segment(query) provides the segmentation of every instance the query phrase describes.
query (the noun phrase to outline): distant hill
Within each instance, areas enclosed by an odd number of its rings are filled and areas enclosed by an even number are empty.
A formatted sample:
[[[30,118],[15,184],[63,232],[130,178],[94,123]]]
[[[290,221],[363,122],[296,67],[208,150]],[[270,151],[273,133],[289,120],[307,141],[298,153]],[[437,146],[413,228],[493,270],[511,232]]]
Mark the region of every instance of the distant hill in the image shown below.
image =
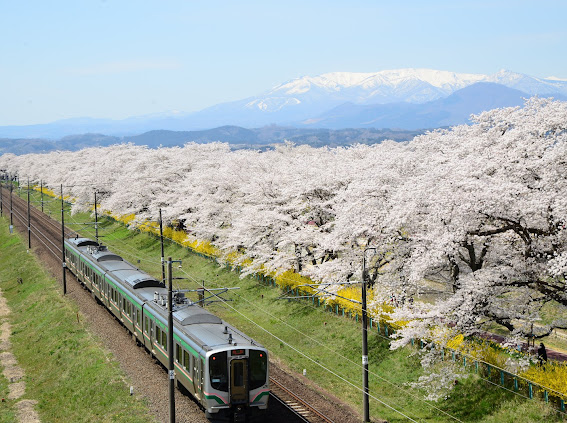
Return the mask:
[[[88,147],[95,147],[123,143],[132,143],[138,145],[145,145],[152,148],[162,147],[182,146],[188,142],[205,143],[218,141],[229,143],[234,148],[248,148],[265,149],[277,143],[289,141],[299,145],[307,144],[315,147],[328,146],[335,147],[356,144],[373,144],[388,139],[396,141],[407,141],[424,132],[423,130],[411,130],[413,131],[382,129],[349,129],[337,130],[313,128],[296,128],[271,125],[262,128],[248,129],[235,126],[227,126],[201,131],[179,131],[157,130],[133,136],[117,137],[98,134],[85,134],[68,136],[58,140],[32,139],[0,139],[0,154],[7,153],[21,154],[40,153],[57,150],[67,150],[74,151]]]
[[[65,137],[59,140],[39,139],[32,139],[18,138],[14,139],[6,138],[0,138],[0,154],[9,153],[18,154],[16,155],[35,153],[42,153],[59,150],[65,150],[76,151],[87,147],[106,146],[122,142],[120,138],[98,134],[84,134]]]
[[[123,142],[130,142],[139,145],[146,145],[151,147],[166,146],[181,146],[189,142],[205,143],[218,141],[225,142],[232,144],[257,144],[258,140],[256,131],[235,126],[224,126],[222,127],[200,131],[179,131],[157,130],[147,132],[140,135],[123,137]]]

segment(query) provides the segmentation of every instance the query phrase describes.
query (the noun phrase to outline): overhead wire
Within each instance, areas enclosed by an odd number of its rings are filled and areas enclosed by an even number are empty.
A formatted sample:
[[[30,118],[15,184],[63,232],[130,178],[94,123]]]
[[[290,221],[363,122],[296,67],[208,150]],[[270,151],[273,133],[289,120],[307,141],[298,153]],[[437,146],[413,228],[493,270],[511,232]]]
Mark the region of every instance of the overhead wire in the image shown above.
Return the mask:
[[[254,306],[267,315],[278,320],[283,324],[327,350],[356,366],[361,370],[365,368],[356,362],[345,356],[338,351],[331,348],[327,345],[312,337],[291,325],[286,321],[255,305],[244,297],[238,296],[244,301]],[[385,382],[390,385],[399,389],[405,393],[410,395],[415,399],[423,402],[428,406],[436,410],[457,421],[462,422],[457,417],[453,416],[437,407],[429,403],[410,391],[387,379],[374,372],[369,370],[368,373]],[[318,311],[318,309],[308,304],[303,304],[304,306]],[[378,333],[377,335],[388,341],[391,339]],[[368,329],[365,330],[369,333]],[[236,292],[234,295],[238,295]]]
[[[247,316],[231,305],[224,299],[216,294],[212,293],[214,295],[227,306],[247,320],[265,332],[307,359],[331,374],[360,391],[365,392],[361,388],[348,380],[331,369],[325,366],[313,358],[299,350],[295,347],[287,342]],[[413,422],[417,421],[415,420],[373,395],[369,394],[369,396],[383,405]],[[189,273],[182,269],[183,273],[190,277],[193,281],[198,282]]]
[[[298,349],[264,327],[247,316],[236,308],[231,305],[223,298],[216,294],[212,293],[214,295],[227,306],[247,320],[280,342],[289,347],[296,352],[334,376],[345,382],[361,392],[365,392],[361,388],[329,368],[325,366],[313,358]],[[369,395],[369,396],[388,408],[392,410],[413,422],[417,421],[415,420],[373,395]],[[198,281],[182,268],[182,272],[189,276],[193,281],[198,283]]]
[[[36,239],[44,245],[53,255],[57,257],[61,257],[61,251],[59,248],[59,253],[54,252],[41,238],[39,238],[36,233]],[[15,209],[13,209],[12,212],[22,224],[23,225],[27,227],[27,220],[24,220],[24,216]],[[47,238],[42,232],[38,232],[44,237],[47,241]]]
[[[293,330],[301,334],[317,344],[334,353],[352,364],[361,368],[358,364],[343,355],[335,350],[332,349],[294,327],[288,324],[288,323],[266,311],[260,307],[252,303],[245,298],[235,293],[236,296],[247,302],[257,309],[266,314],[281,321],[282,322]],[[419,398],[414,394],[394,383],[371,371],[369,373],[383,381],[399,389],[417,399],[424,402],[429,406],[455,420],[460,422],[459,419],[430,404]],[[113,243],[113,248],[119,251],[127,251],[128,254],[138,258],[136,259],[156,264],[161,263],[141,258],[130,251],[120,249],[114,244],[119,243],[124,245],[128,245],[121,240],[115,239]],[[191,275],[184,271],[186,275],[191,277],[194,281],[198,283]],[[82,224],[82,223],[74,221],[73,224]],[[383,336],[380,333],[379,335],[385,339],[390,339]],[[305,306],[309,307],[311,306],[307,305]]]
[[[315,343],[336,354],[352,364],[362,368],[360,365],[315,339],[297,329],[278,317],[271,314],[260,307],[254,304],[245,298],[235,293],[239,298],[268,315],[279,320],[295,331],[305,336]],[[218,297],[229,307],[257,326],[264,331],[285,344],[311,361],[348,383],[352,385],[357,389],[362,390],[350,382],[326,367],[321,365],[315,360],[300,351],[246,316],[230,305],[226,303],[222,297]],[[371,371],[370,374],[399,389],[419,400],[423,401],[429,406],[457,421],[462,422],[459,419],[417,397],[409,391]],[[414,422],[415,421],[394,408],[383,402],[374,396],[370,395],[374,399]],[[517,392],[510,390],[495,383],[487,379],[481,378],[487,382],[494,385],[525,398],[525,396]],[[161,262],[141,258],[130,251],[129,254],[134,256],[143,261],[156,264]],[[37,238],[51,253],[58,257],[58,255],[48,246],[41,239]],[[26,226],[22,215],[16,211],[19,216],[18,219]],[[198,283],[199,282],[183,269],[185,274]],[[36,227],[31,225],[43,236],[46,236]],[[115,238],[113,241],[122,243],[128,245],[122,241]],[[378,335],[385,339],[389,338],[378,333]],[[58,247],[49,240],[54,247],[60,251]],[[307,307],[316,308],[309,305],[304,305]],[[73,224],[81,224],[78,221]]]

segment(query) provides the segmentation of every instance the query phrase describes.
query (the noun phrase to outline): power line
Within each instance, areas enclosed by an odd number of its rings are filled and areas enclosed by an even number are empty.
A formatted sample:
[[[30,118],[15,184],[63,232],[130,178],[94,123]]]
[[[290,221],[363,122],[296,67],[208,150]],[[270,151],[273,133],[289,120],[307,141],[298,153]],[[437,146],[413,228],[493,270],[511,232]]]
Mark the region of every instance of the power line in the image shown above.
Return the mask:
[[[256,322],[245,315],[234,307],[229,304],[221,297],[217,296],[221,301],[235,312],[239,314],[244,318],[268,334],[276,339],[280,342],[286,345],[296,352],[323,369],[358,390],[362,391],[362,389],[356,385],[332,370],[318,362],[317,360],[312,358],[308,355],[302,352],[276,335],[272,333]],[[383,405],[413,422],[417,422],[402,412],[391,406],[373,395],[369,395],[374,399]],[[183,272],[186,273],[188,276],[188,272]]]
[[[262,312],[283,322],[284,324],[303,335],[312,341],[338,355],[352,364],[357,365],[356,363],[338,352],[328,347],[324,344],[300,331],[300,330],[290,325],[278,317],[271,314],[267,312],[258,306],[255,305],[245,298],[237,294],[236,295],[240,298]],[[392,385],[413,396],[409,391],[405,390],[394,383],[389,381],[373,372],[370,373],[383,381]],[[244,318],[246,318],[277,339],[279,338],[260,325],[254,322],[249,318],[241,313]],[[52,242],[36,227],[36,226],[32,225],[38,234],[40,234],[48,240],[56,249],[61,250]],[[452,418],[458,421],[460,421],[455,417],[445,412],[430,404],[427,404],[430,406]],[[42,240],[38,238],[43,245],[56,256],[58,255],[46,244]],[[18,215],[18,218],[21,223],[25,225],[23,221],[23,216],[19,212],[15,211]],[[153,262],[149,260],[145,259],[141,259],[137,256],[129,252],[140,260],[151,263],[157,264],[157,261]],[[120,240],[116,239],[114,241],[127,245],[126,243]],[[482,379],[497,386],[500,386],[488,380],[481,378]],[[380,334],[377,334],[386,340],[390,338],[384,337]],[[502,386],[501,388],[509,391],[514,392]],[[48,222],[54,226],[56,225],[52,221]],[[236,311],[236,309],[229,305],[229,307]],[[518,393],[517,394],[525,398],[528,398]],[[189,276],[191,276],[187,272],[183,272]],[[284,280],[292,280],[284,277]],[[308,305],[305,306],[309,307],[315,309],[315,308]],[[551,391],[557,392],[552,389],[548,389]],[[197,282],[193,277],[192,279]],[[308,358],[313,361],[309,356]]]

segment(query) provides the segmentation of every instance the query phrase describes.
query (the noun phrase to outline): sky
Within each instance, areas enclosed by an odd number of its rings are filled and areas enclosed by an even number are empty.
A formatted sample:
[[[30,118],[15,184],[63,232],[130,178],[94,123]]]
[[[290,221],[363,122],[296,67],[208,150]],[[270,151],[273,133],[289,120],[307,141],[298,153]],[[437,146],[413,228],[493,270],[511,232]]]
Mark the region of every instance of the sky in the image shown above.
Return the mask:
[[[177,112],[192,112],[220,103],[238,100],[262,93],[279,84],[301,76],[314,76],[330,72],[369,72],[405,68],[425,68],[465,73],[491,74],[503,69],[539,77],[553,76],[567,79],[567,0],[475,0],[423,0],[419,1],[367,0],[237,1],[165,0],[76,0],[24,1],[0,0],[0,126],[37,124],[78,117],[122,119],[133,116]]]

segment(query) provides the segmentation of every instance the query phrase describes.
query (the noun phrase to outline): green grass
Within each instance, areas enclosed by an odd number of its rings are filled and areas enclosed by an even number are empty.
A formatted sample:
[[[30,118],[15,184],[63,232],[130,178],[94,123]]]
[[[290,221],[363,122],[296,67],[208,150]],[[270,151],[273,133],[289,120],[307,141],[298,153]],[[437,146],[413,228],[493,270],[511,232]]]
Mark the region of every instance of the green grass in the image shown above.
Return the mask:
[[[182,288],[195,289],[202,280],[209,287],[240,287],[222,295],[231,302],[209,304],[209,309],[270,349],[272,359],[276,359],[292,370],[299,373],[306,368],[308,377],[317,384],[353,406],[357,410],[362,410],[362,395],[360,391],[339,378],[343,378],[360,387],[362,378],[360,325],[351,320],[336,316],[312,305],[309,301],[290,301],[279,299],[281,293],[279,289],[263,285],[251,277],[240,279],[237,274],[167,241],[164,255],[183,260],[183,269],[174,268],[174,277],[185,277],[189,275],[190,279],[175,282]],[[412,347],[390,352],[388,342],[375,334],[369,337],[370,393],[381,401],[419,421],[444,422],[455,421],[438,410],[442,410],[464,422],[486,422],[507,421],[522,422],[561,421],[554,411],[539,401],[529,401],[481,380],[474,375],[460,381],[448,399],[434,403],[422,402],[423,393],[409,388],[406,384],[417,380],[422,373],[421,367]],[[139,267],[160,278],[161,270],[159,241],[151,235],[128,230],[110,219],[103,219],[100,230],[104,243],[134,264],[140,259]],[[404,422],[408,420],[371,397],[371,416],[394,422]],[[75,224],[93,221],[89,214],[78,214],[65,220],[74,228],[80,228],[84,236],[94,237],[92,226]],[[52,203],[52,216],[58,218],[58,203]],[[338,377],[325,370],[323,366],[333,371]],[[298,353],[296,349],[305,354],[307,358]]]
[[[12,311],[10,318],[12,329],[11,339],[13,352],[25,372],[26,388],[25,398],[38,400],[36,408],[43,422],[91,422],[95,421],[148,422],[154,421],[143,401],[134,396],[130,396],[125,376],[109,352],[105,351],[83,323],[83,319],[75,305],[60,296],[60,285],[47,274],[32,255],[26,253],[26,248],[17,234],[9,235],[6,220],[2,219],[0,223],[0,286]],[[0,406],[0,421],[14,422],[13,403]],[[7,394],[7,381],[0,376],[0,391],[3,398]],[[22,278],[24,284],[17,284],[17,278]]]
[[[0,422],[12,422],[16,420],[15,415],[14,405],[14,401],[7,398],[9,393],[8,383],[7,379],[2,376],[3,367],[0,365],[0,400],[2,401],[0,404]]]

